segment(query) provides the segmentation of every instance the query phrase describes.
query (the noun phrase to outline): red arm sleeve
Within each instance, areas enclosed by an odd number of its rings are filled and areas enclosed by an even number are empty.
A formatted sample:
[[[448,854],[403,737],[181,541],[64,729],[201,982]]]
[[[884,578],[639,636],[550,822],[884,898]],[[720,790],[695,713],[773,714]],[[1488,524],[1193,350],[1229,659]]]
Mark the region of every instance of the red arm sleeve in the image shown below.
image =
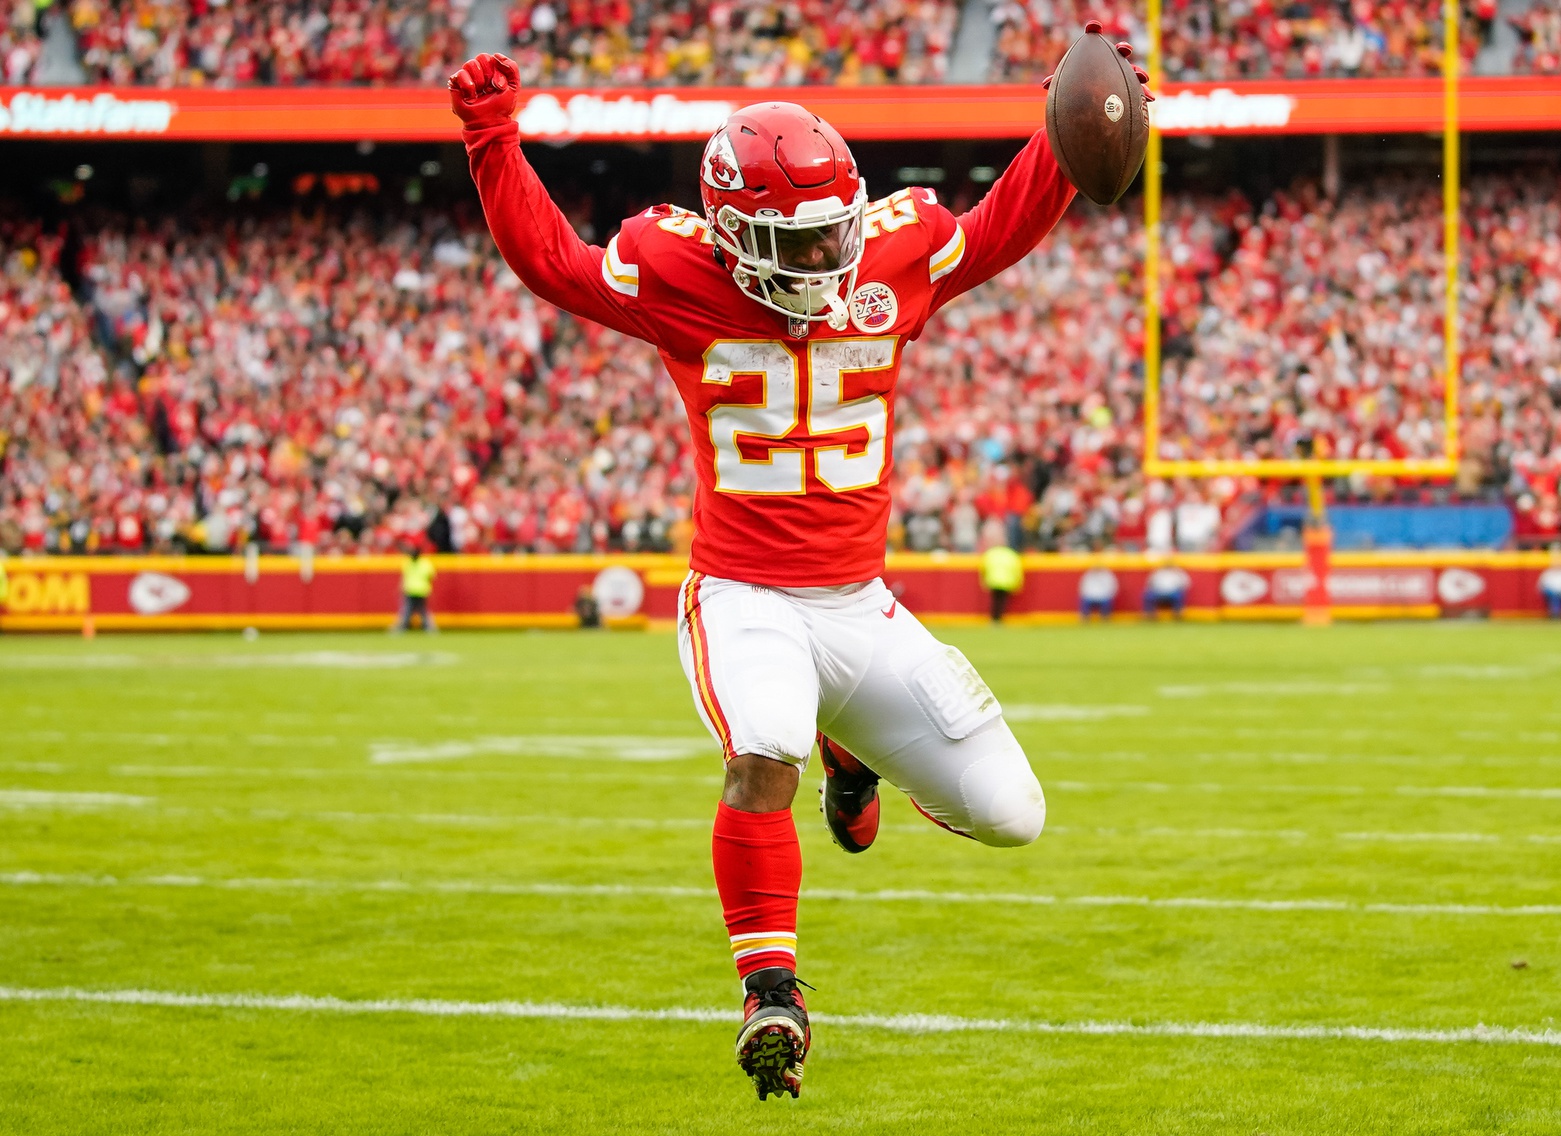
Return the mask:
[[[935,255],[930,269],[935,273],[933,304],[934,310],[1013,265],[1030,252],[1061,218],[1076,192],[1058,167],[1043,130],[1037,132],[979,203],[957,219],[957,230],[949,225],[942,259]],[[950,268],[947,261],[958,253],[958,259]]]
[[[561,309],[646,341],[657,343],[651,323],[638,303],[638,266],[633,253],[622,250],[623,233],[604,249],[580,240],[520,151],[517,124],[511,119],[499,123],[467,126],[462,135],[489,229],[503,258],[532,293]]]

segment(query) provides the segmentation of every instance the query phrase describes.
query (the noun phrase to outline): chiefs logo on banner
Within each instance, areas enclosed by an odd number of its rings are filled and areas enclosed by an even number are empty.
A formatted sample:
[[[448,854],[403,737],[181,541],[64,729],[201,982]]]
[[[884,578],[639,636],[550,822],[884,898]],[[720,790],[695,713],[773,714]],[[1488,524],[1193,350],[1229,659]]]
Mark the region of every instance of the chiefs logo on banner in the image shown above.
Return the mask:
[[[716,189],[731,190],[744,188],[744,183],[731,142],[723,129],[713,136],[707,146],[703,160],[702,179]]]

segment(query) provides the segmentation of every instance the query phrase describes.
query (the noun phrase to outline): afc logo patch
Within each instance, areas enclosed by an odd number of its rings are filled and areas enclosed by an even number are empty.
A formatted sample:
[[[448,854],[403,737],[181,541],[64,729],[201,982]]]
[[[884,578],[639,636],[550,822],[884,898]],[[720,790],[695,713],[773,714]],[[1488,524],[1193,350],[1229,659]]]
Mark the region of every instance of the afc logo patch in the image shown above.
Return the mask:
[[[849,305],[852,324],[861,332],[868,333],[886,330],[897,321],[898,312],[896,295],[890,286],[882,282],[874,281],[859,286],[853,294]]]
[[[703,181],[717,189],[732,190],[745,188],[742,176],[732,144],[724,129],[713,136],[707,146],[703,158],[701,175]]]

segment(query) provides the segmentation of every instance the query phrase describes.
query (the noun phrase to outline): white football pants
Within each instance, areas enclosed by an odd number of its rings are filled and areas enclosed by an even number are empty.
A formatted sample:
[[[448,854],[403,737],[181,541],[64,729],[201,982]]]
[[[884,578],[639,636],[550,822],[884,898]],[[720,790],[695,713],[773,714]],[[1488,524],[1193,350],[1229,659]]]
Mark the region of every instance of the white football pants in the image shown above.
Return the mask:
[[[690,573],[680,593],[679,650],[700,716],[729,760],[740,753],[760,755],[806,768],[817,730],[841,744],[937,822],[992,846],[1020,846],[1038,838],[1045,820],[1045,797],[993,694],[958,649],[939,643],[891,594],[881,580],[837,587],[783,588],[755,585]]]

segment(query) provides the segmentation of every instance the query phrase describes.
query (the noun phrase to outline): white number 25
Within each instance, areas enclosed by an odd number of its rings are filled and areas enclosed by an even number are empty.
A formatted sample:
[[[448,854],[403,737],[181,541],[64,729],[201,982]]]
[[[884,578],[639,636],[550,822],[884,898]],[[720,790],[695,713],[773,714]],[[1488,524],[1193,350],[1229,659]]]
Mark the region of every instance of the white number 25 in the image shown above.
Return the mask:
[[[786,345],[777,340],[715,342],[706,353],[703,382],[729,386],[736,375],[758,375],[763,377],[763,402],[754,404],[722,404],[710,409],[708,416],[715,453],[716,491],[741,494],[794,495],[805,493],[805,451],[780,444],[798,424],[800,407],[797,358]],[[849,444],[822,447],[813,452],[817,479],[834,492],[844,492],[872,487],[882,478],[886,455],[888,405],[879,394],[848,401],[841,400],[846,374],[885,369],[893,364],[897,337],[868,337],[817,341],[809,344],[810,397],[808,404],[808,433],[815,435],[867,430],[867,445],[861,453],[851,454]],[[778,442],[760,459],[744,458],[737,438]]]

